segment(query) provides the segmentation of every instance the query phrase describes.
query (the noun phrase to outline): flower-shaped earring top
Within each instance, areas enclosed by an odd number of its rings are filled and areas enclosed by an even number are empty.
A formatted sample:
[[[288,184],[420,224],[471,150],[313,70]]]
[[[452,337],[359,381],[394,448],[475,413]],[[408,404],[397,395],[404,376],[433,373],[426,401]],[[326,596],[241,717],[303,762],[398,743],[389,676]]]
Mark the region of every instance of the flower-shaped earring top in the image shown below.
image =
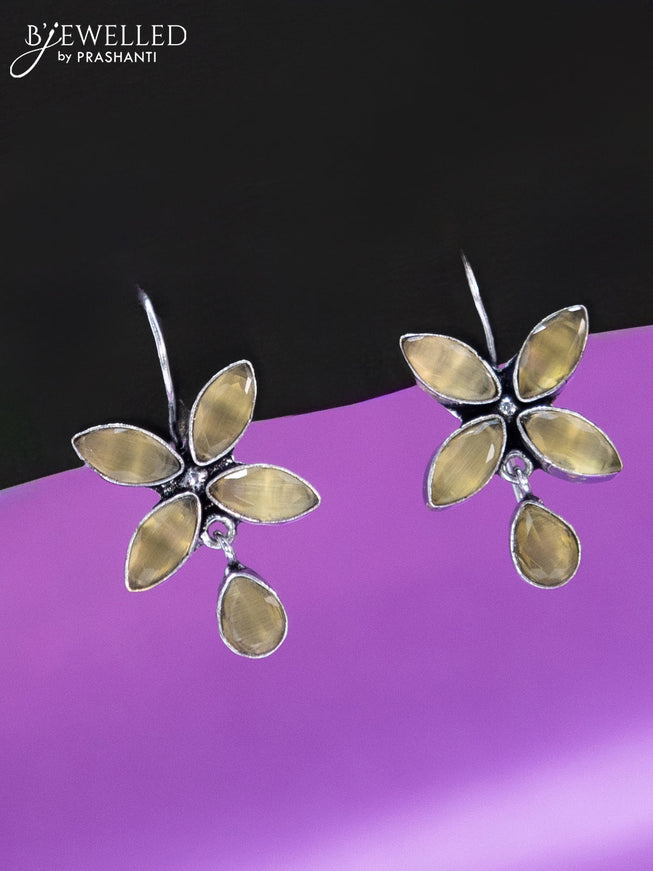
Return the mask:
[[[234,448],[252,419],[256,395],[256,382],[252,364],[243,359],[226,367],[216,374],[199,393],[186,424],[187,438],[180,438],[176,415],[177,408],[161,332],[149,299],[141,291],[141,298],[154,332],[169,399],[171,439],[174,447],[158,436],[134,425],[118,423],[92,427],[74,436],[71,442],[79,457],[107,481],[123,485],[151,487],[162,497],[138,526],[129,544],[124,577],[129,591],[150,589],[173,575],[201,543],[223,549],[229,561],[218,603],[218,622],[222,638],[231,649],[244,656],[257,658],[275,651],[287,633],[287,616],[277,596],[257,575],[237,561],[232,545],[239,521],[272,524],[295,520],[319,506],[319,496],[309,483],[286,469],[266,464],[240,464],[232,457]]]
[[[432,334],[407,334],[399,341],[405,358],[420,385],[461,420],[463,425],[442,444],[429,467],[426,498],[430,508],[444,508],[466,500],[482,489],[496,473],[512,483],[519,502],[511,527],[511,553],[517,570],[528,581],[543,588],[563,585],[575,574],[580,561],[580,542],[571,526],[540,503],[531,492],[527,479],[536,467],[569,480],[591,480],[611,477],[623,468],[616,448],[600,429],[576,412],[550,407],[554,399],[575,371],[584,351],[588,333],[588,313],[583,305],[570,306],[545,318],[530,333],[517,356],[502,366],[497,366],[491,330],[471,268],[463,256],[470,287],[485,329],[492,364],[482,359],[470,346],[455,338]]]

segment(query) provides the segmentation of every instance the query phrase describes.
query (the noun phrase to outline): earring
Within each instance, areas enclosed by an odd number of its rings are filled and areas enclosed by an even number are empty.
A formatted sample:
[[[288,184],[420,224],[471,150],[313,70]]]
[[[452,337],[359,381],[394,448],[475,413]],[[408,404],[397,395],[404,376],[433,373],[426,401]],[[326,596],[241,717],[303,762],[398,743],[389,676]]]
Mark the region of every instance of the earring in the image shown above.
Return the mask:
[[[472,295],[483,326],[491,363],[484,361],[469,345],[448,336],[429,334],[408,334],[401,337],[400,348],[419,385],[462,421],[461,427],[446,439],[432,460],[427,476],[426,498],[429,508],[440,509],[465,501],[483,488],[496,473],[512,484],[518,504],[511,523],[510,550],[517,572],[527,581],[540,588],[557,588],[571,579],[579,568],[581,545],[573,527],[543,504],[530,490],[529,477],[536,468],[571,481],[593,480],[612,477],[622,469],[622,460],[609,438],[594,424],[572,411],[550,407],[553,401],[575,371],[584,351],[588,333],[588,316],[584,305],[569,306],[544,318],[530,333],[516,357],[498,366],[492,330],[471,268],[463,253],[463,263]]]
[[[215,374],[199,393],[189,415],[179,416],[167,353],[160,325],[149,297],[139,287],[139,299],[144,308],[154,336],[168,399],[170,439],[166,440],[139,427],[121,423],[94,426],[73,436],[72,445],[79,457],[105,480],[121,485],[151,487],[161,499],[139,524],[129,544],[125,568],[126,587],[131,591],[149,590],[174,574],[201,544],[223,551],[228,560],[217,604],[218,627],[223,641],[233,652],[252,659],[267,656],[279,647],[287,634],[287,615],[276,593],[255,573],[237,560],[233,545],[239,522],[275,524],[296,519],[317,508],[321,499],[309,483],[286,469],[262,463],[242,464],[235,460],[232,451],[252,419],[256,395],[256,382],[252,364],[246,360],[235,362]]]

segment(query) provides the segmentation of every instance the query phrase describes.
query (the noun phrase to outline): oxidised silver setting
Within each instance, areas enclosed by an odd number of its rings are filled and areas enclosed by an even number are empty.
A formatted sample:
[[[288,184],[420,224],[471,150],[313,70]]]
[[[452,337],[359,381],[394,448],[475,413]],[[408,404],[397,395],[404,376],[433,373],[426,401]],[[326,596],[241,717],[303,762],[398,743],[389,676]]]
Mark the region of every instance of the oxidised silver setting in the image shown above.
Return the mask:
[[[529,479],[534,470],[539,469],[566,480],[577,481],[592,481],[610,479],[620,470],[606,474],[579,474],[563,468],[536,446],[524,429],[524,416],[534,410],[548,410],[555,398],[574,374],[583,356],[589,331],[587,309],[581,305],[568,306],[542,319],[528,335],[517,356],[502,365],[497,364],[494,340],[489,322],[473,272],[463,253],[462,259],[470,289],[484,329],[490,362],[485,361],[472,349],[466,346],[491,372],[499,387],[498,396],[490,400],[460,401],[437,390],[418,374],[408,358],[404,346],[406,340],[433,336],[450,340],[446,335],[430,333],[409,333],[400,338],[401,350],[419,386],[435,398],[461,421],[461,426],[444,441],[429,464],[425,481],[425,500],[429,508],[439,510],[466,500],[487,485],[482,485],[467,496],[444,505],[434,505],[432,499],[432,484],[438,461],[444,449],[466,428],[493,418],[501,420],[504,430],[503,447],[493,474],[498,474],[512,484],[519,506],[530,501],[539,504],[541,508],[570,529],[578,545],[578,558],[580,563],[580,542],[571,524],[544,506],[531,492]],[[549,381],[556,381],[551,388],[537,392],[529,400],[520,395],[518,379],[520,372],[531,385],[545,384]],[[622,462],[613,443],[600,428],[577,413],[559,409],[594,428],[614,451],[617,461]],[[514,529],[519,507],[511,525],[511,553],[519,574],[539,589],[547,586],[525,576],[517,564],[515,555]],[[550,350],[560,345],[560,335],[576,337],[565,344],[567,356],[555,356]],[[577,332],[564,332],[575,319],[569,315],[575,315],[578,322]],[[436,369],[435,357],[429,370],[428,362],[420,367],[430,375]],[[549,327],[553,329],[543,341],[536,335]],[[535,368],[520,370],[523,360],[532,363]],[[484,407],[485,415],[477,417],[479,405]],[[599,454],[593,453],[584,455],[598,460]],[[555,367],[555,360],[561,361],[562,365]],[[524,356],[529,345],[529,358]],[[570,466],[574,462],[571,451]]]
[[[217,514],[215,501],[208,496],[207,489],[213,481],[241,466],[248,469],[247,464],[240,464],[233,457],[233,450],[252,420],[257,391],[255,374],[251,362],[240,360],[225,367],[213,376],[201,390],[193,405],[188,419],[179,420],[179,409],[174,392],[167,353],[161,329],[148,296],[139,288],[139,299],[145,310],[154,336],[168,401],[170,436],[174,447],[159,436],[139,427],[128,424],[114,424],[92,427],[75,435],[72,440],[72,445],[80,459],[107,481],[125,486],[146,486],[158,493],[161,499],[143,519],[132,536],[128,547],[125,565],[125,582],[130,591],[141,592],[159,585],[182,567],[193,552],[203,544],[223,550],[228,562],[225,581],[238,570],[274,595],[282,610],[285,622],[284,639],[287,632],[287,616],[277,594],[257,575],[241,566],[236,557],[233,545],[240,520],[248,520],[245,515],[232,512],[227,506],[219,505],[222,514]],[[174,564],[173,568],[149,586],[137,588],[129,584],[129,564],[135,542],[144,524],[167,504],[191,496],[198,515],[191,545],[184,557]],[[179,470],[172,475],[143,484],[120,480],[102,473],[79,451],[77,443],[82,436],[92,432],[112,428],[122,428],[141,433],[151,439],[179,464]],[[242,418],[242,427],[236,437],[229,442],[228,447],[207,460],[200,460],[195,448],[194,439],[196,419],[203,397],[218,378],[229,373],[238,366],[245,367],[251,380],[252,395],[248,394],[249,411]],[[315,497],[315,504],[298,515],[271,523],[288,522],[303,516],[318,507],[321,501],[318,493],[306,480],[284,468],[284,472],[301,482]],[[225,533],[212,534],[212,527],[217,521],[225,527]],[[237,428],[241,422],[237,416],[240,408],[237,402],[232,407]],[[250,464],[254,468],[282,468],[268,464]],[[215,406],[211,404],[208,408],[209,417]],[[264,523],[268,521],[255,520],[247,522]],[[221,593],[220,603],[226,588],[226,584]],[[248,381],[245,390],[251,389]]]

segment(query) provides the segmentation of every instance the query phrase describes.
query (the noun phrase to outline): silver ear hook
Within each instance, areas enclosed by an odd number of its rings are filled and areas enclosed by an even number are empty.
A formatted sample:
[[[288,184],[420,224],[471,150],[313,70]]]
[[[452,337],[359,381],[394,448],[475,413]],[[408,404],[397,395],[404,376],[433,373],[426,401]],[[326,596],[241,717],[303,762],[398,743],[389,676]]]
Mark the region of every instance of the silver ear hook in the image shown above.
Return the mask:
[[[145,310],[155,343],[168,401],[169,421],[169,426],[171,437],[176,447],[179,448],[183,446],[178,427],[177,416],[177,403],[167,351],[161,327],[152,303],[149,297],[141,287],[137,285],[138,300]]]
[[[497,359],[494,339],[491,327],[487,313],[483,304],[479,288],[471,267],[463,251],[460,251],[461,256],[470,290],[472,294],[476,308],[483,326],[489,357],[493,367],[497,367]]]

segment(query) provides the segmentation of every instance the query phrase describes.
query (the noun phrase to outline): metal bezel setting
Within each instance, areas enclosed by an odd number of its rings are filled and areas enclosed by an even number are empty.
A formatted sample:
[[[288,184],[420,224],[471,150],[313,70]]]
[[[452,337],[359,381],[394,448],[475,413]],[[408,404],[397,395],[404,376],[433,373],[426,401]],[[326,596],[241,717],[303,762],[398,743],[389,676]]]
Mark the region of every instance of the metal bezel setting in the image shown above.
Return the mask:
[[[251,464],[239,464],[223,471],[208,482],[205,489],[206,496],[218,507],[227,514],[239,520],[258,525],[276,525],[293,521],[305,516],[318,508],[321,502],[321,497],[309,482],[294,472],[274,464],[258,463]],[[253,518],[237,511],[228,505],[217,500],[209,491],[211,486],[226,476],[236,473],[240,470],[253,469],[256,468],[264,468],[277,470],[285,473],[296,479],[307,487],[315,496],[317,500],[315,504],[302,513],[280,520],[264,521]]]
[[[71,440],[72,446],[76,453],[83,463],[91,468],[102,478],[108,482],[122,486],[133,487],[155,487],[163,485],[172,481],[185,471],[185,461],[174,448],[161,437],[139,426],[121,423],[111,423],[107,424],[94,426],[75,434]],[[139,432],[163,446],[178,462],[180,467],[178,471],[173,474],[162,479],[140,483],[131,483],[118,480],[105,474],[92,464],[81,454],[76,445],[76,441],[89,433],[109,429],[125,429]]]
[[[288,619],[286,610],[277,593],[255,572],[239,563],[230,563],[226,568],[219,594],[216,609],[216,615],[220,636],[225,645],[233,652],[244,658],[251,659],[263,659],[277,651],[286,638],[288,630]],[[222,603],[229,585],[236,576],[244,576],[274,595],[280,606],[284,617],[284,632],[279,642],[271,651],[258,655],[253,655],[244,653],[235,648],[227,639],[223,631],[221,616]]]
[[[530,331],[517,356],[512,377],[514,394],[521,403],[534,403],[546,398],[554,398],[564,387],[573,375],[583,357],[589,333],[589,317],[585,305],[578,304],[563,308],[549,315],[543,319]],[[523,352],[532,336],[538,331],[544,328],[553,320],[565,312],[583,310],[585,319],[586,328],[581,349],[576,362],[565,378],[549,390],[528,398],[522,397],[518,384],[518,376]]]
[[[492,366],[477,353],[472,347],[458,339],[441,334],[427,333],[409,333],[401,336],[399,341],[401,351],[419,386],[445,406],[461,407],[466,406],[482,406],[497,402],[501,397],[501,384]],[[420,377],[409,361],[404,345],[408,341],[424,338],[441,338],[452,341],[468,350],[475,357],[490,376],[495,386],[496,393],[492,398],[481,400],[464,400],[446,395],[437,391]]]
[[[597,482],[611,479],[620,472],[623,466],[619,453],[610,438],[595,424],[579,413],[566,409],[544,405],[526,409],[519,414],[516,420],[518,430],[526,447],[535,459],[538,465],[544,471],[551,475],[568,481],[587,482]],[[538,411],[544,411],[560,415],[567,415],[577,418],[595,430],[605,439],[615,452],[620,462],[620,468],[611,474],[599,474],[591,475],[571,472],[557,465],[552,459],[541,452],[527,435],[523,421],[523,417]]]
[[[537,498],[531,495],[520,502],[517,506],[513,514],[510,531],[510,547],[511,557],[516,570],[521,577],[528,583],[538,589],[558,589],[566,585],[576,574],[580,566],[581,558],[581,542],[574,528],[563,518],[558,514],[547,507]],[[520,566],[515,547],[515,531],[518,520],[522,512],[528,504],[533,504],[554,517],[565,525],[572,532],[578,548],[578,559],[576,567],[570,577],[556,584],[541,584],[537,582],[525,575]]]
[[[443,510],[463,502],[480,492],[490,481],[496,473],[503,459],[507,440],[507,428],[504,420],[499,414],[489,414],[471,420],[464,424],[453,432],[441,445],[432,459],[428,471],[425,483],[426,487],[425,497],[428,507],[434,510]],[[435,468],[440,455],[451,442],[473,426],[490,421],[497,421],[501,424],[502,434],[502,446],[498,452],[495,465],[487,480],[482,485],[466,496],[462,498],[443,505],[436,505],[431,500],[432,485]]]
[[[183,491],[173,497],[159,501],[140,522],[132,536],[129,544],[125,561],[125,583],[128,590],[137,593],[149,590],[167,580],[181,568],[197,548],[202,525],[202,511],[200,501],[197,495],[191,491]],[[165,506],[169,505],[178,500],[189,498],[193,498],[196,511],[195,531],[191,545],[185,557],[164,577],[150,586],[136,589],[129,585],[129,564],[132,548],[138,534],[143,524]]]
[[[213,463],[231,453],[244,434],[252,419],[257,396],[257,384],[253,366],[249,360],[243,359],[228,365],[215,374],[200,390],[191,409],[188,427],[188,440],[191,457],[196,465],[204,467]],[[201,461],[197,458],[194,441],[194,431],[196,415],[203,396],[215,381],[236,367],[244,365],[248,368],[253,382],[253,393],[250,414],[239,435],[226,449],[207,461]]]

